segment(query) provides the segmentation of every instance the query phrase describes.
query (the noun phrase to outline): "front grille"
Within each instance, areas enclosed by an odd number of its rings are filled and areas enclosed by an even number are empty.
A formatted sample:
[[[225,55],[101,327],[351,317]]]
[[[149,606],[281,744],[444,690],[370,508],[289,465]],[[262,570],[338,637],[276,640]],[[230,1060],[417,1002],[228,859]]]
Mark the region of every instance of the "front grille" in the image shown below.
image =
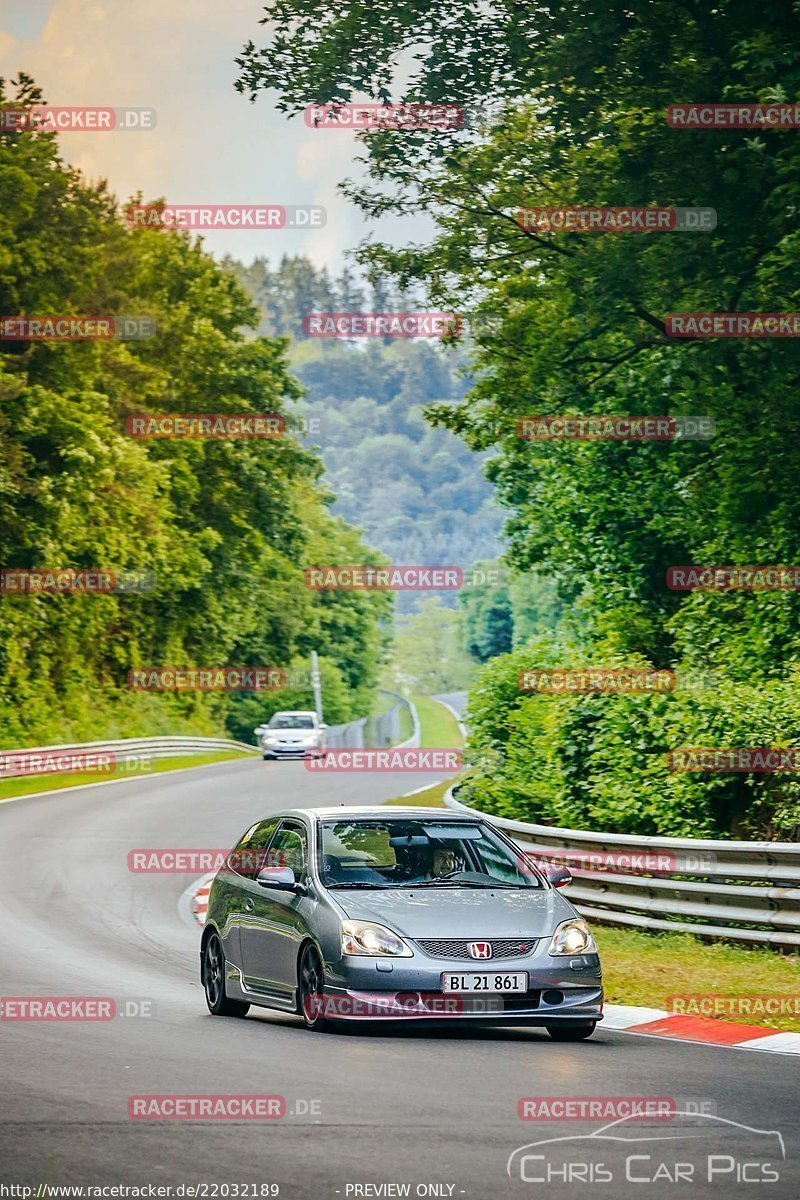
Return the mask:
[[[537,939],[475,939],[420,939],[416,942],[424,952],[434,957],[456,959],[486,964],[491,961],[526,956],[533,952],[537,943]],[[489,941],[492,948],[492,959],[473,959],[468,948],[473,941]]]

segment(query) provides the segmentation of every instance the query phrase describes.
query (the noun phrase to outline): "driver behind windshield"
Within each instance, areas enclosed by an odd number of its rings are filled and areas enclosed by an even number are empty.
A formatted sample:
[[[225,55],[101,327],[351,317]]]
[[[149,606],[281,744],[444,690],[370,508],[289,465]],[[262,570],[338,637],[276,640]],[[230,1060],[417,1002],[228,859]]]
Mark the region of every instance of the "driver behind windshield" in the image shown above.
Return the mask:
[[[534,888],[542,886],[538,875],[529,869],[522,869],[520,854],[506,844],[490,827],[466,822],[463,827],[450,825],[442,834],[433,817],[428,822],[411,819],[385,822],[377,818],[373,820],[330,820],[321,823],[322,876],[326,886],[344,888],[348,886],[403,888],[441,883],[454,887],[493,887]]]
[[[418,857],[418,863],[417,869],[412,877],[406,881],[423,882],[445,877],[463,869],[463,859],[450,848],[439,847],[437,848],[428,848],[424,855]],[[419,857],[423,860],[419,862]]]
[[[437,878],[445,876],[455,872],[458,868],[457,857],[454,851],[450,849],[439,848],[434,851],[432,865],[429,878]]]

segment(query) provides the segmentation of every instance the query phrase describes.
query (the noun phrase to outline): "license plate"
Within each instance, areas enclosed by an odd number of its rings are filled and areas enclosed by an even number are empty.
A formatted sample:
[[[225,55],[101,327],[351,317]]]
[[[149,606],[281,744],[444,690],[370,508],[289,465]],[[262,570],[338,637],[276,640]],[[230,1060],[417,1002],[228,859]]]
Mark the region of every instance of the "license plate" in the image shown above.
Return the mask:
[[[447,973],[442,974],[442,991],[448,993],[519,993],[528,991],[528,972],[462,973]]]

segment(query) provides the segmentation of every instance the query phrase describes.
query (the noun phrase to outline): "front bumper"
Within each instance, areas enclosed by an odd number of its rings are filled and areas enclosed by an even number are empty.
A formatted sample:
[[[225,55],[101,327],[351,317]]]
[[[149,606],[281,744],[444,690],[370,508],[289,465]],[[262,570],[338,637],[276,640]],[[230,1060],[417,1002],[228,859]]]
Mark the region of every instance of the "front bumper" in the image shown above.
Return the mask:
[[[325,748],[318,745],[309,746],[293,745],[271,745],[267,746],[262,744],[261,749],[262,755],[277,758],[290,757],[301,758],[308,754],[319,756],[325,754]]]
[[[459,1020],[540,1025],[602,1021],[603,988],[598,954],[551,957],[546,951],[550,939],[543,939],[533,954],[493,962],[432,958],[415,948],[412,958],[378,959],[349,955],[326,968],[325,995],[330,1001],[326,1006],[326,1015],[343,1020],[379,1019],[386,1020]],[[528,990],[523,993],[443,993],[442,974],[455,972],[506,973],[528,972]]]

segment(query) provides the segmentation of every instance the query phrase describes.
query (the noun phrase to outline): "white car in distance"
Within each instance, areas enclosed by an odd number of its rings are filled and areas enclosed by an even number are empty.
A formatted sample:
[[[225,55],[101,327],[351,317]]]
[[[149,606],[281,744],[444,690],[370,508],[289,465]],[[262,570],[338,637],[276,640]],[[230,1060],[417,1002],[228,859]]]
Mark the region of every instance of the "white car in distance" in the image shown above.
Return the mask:
[[[255,732],[264,760],[276,759],[284,757],[302,757],[308,753],[324,755],[327,745],[327,725],[319,721],[314,710],[279,711],[274,713],[267,724],[256,727]]]

